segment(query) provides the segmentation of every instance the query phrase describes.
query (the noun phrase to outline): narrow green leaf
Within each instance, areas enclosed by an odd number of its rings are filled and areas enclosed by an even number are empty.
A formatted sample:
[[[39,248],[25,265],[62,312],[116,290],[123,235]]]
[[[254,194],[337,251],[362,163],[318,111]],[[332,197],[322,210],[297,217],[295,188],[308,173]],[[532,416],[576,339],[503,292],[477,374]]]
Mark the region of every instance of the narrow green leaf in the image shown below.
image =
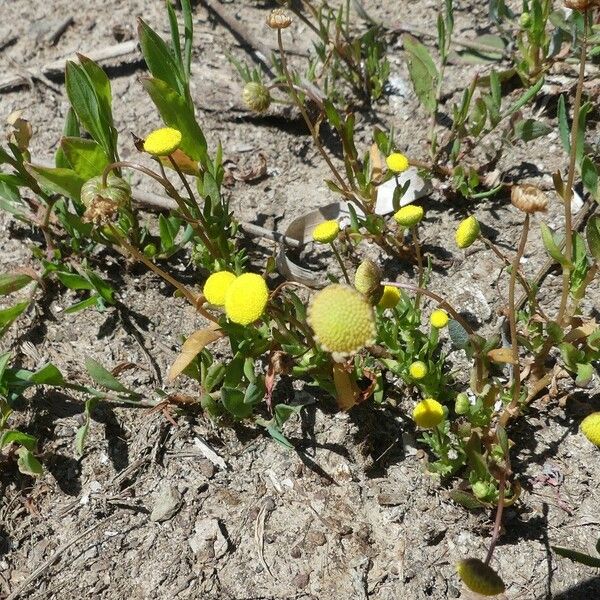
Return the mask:
[[[593,161],[587,155],[585,155],[581,164],[581,175],[583,184],[586,189],[597,202],[599,198],[598,191],[598,171]]]
[[[403,36],[404,47],[408,56],[408,68],[415,92],[421,103],[426,110],[431,113],[435,111],[437,102],[436,95],[436,91],[439,75],[437,69],[429,52],[425,46],[415,38],[407,34]]]
[[[565,102],[565,97],[561,94],[558,101],[557,111],[559,131],[561,142],[566,153],[570,153],[570,130],[567,117]]]
[[[90,357],[85,357],[85,368],[92,379],[99,385],[112,391],[120,393],[131,393],[129,389],[127,388],[97,361]]]
[[[36,459],[31,451],[24,447],[22,447],[17,451],[18,457],[17,465],[20,472],[26,475],[37,477],[42,475],[43,471],[41,463]]]
[[[101,175],[104,169],[109,163],[109,159],[106,153],[96,141],[77,137],[63,137],[60,144],[65,157],[73,171],[86,182],[93,177]]]
[[[79,124],[75,113],[72,107],[69,107],[65,120],[65,123],[63,129],[63,135],[69,137],[79,137],[80,133]],[[71,166],[65,156],[62,147],[59,146],[55,154],[55,166],[59,168],[68,168]]]
[[[474,495],[462,490],[457,489],[449,491],[450,498],[455,502],[468,509],[469,510],[475,510],[485,508],[486,504],[477,499]]]
[[[80,198],[81,188],[85,180],[77,174],[74,170],[65,168],[55,168],[38,166],[26,163],[25,167],[41,186],[53,192],[67,197],[79,203]]]
[[[0,310],[0,337],[2,337],[11,325],[26,309],[29,305],[29,302],[25,301],[8,308]]]
[[[541,223],[541,232],[544,245],[551,258],[552,258],[564,267],[568,267],[572,266],[560,249],[554,238],[554,234],[545,223]]]
[[[514,133],[515,137],[524,141],[528,142],[535,139],[549,134],[553,129],[544,123],[541,122],[534,119],[523,119],[514,124]]]
[[[590,567],[596,568],[600,568],[600,557],[593,557],[587,554],[581,552],[558,546],[552,546],[553,551],[561,556]]]
[[[77,430],[75,438],[75,444],[76,452],[79,457],[83,456],[85,443],[88,434],[91,421],[91,414],[97,403],[99,398],[88,398],[85,403],[84,414],[84,423]]]
[[[37,438],[29,434],[27,434],[17,430],[5,430],[0,437],[0,450],[12,443],[20,445],[32,451],[34,451],[37,445]]]
[[[86,309],[90,307],[96,306],[100,297],[97,293],[88,298],[72,305],[63,311],[66,314],[72,314]]]
[[[600,215],[594,215],[589,218],[586,228],[586,236],[589,249],[592,256],[595,260],[600,261]]]
[[[24,274],[12,274],[9,273],[5,274],[0,274],[0,295],[6,295],[15,292],[29,284],[32,280],[31,276]]]
[[[144,78],[142,84],[158,109],[166,125],[179,130],[182,134],[181,150],[193,159],[205,163],[207,159],[207,147],[204,135],[196,120],[194,113],[188,106],[185,100],[165,82],[158,79]]]
[[[527,89],[519,99],[509,107],[504,115],[504,117],[510,116],[519,110],[528,103],[534,99],[540,90],[544,83],[544,77],[540,77],[540,78],[534,85]]]
[[[36,385],[46,385],[59,386],[64,383],[64,377],[58,368],[53,363],[49,363],[29,376],[28,383]]]

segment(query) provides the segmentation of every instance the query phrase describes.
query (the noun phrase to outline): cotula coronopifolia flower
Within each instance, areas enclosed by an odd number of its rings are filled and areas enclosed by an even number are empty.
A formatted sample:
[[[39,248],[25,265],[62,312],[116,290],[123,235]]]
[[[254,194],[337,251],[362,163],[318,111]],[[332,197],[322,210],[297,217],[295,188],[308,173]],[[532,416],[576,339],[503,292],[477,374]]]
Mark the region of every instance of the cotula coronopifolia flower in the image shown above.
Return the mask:
[[[426,364],[422,361],[414,361],[409,367],[409,373],[412,378],[416,380],[420,380],[426,377],[428,373],[428,368]]]
[[[355,288],[365,296],[373,304],[377,304],[381,299],[384,292],[384,288],[381,284],[381,271],[375,262],[370,259],[364,259],[355,271],[354,284]]]
[[[210,275],[206,281],[203,288],[203,295],[210,304],[221,307],[225,305],[225,300],[227,292],[229,288],[236,278],[236,275],[228,271],[220,271]]]
[[[313,240],[319,243],[326,244],[332,243],[338,236],[340,231],[340,227],[338,221],[334,220],[328,220],[322,222],[315,227],[312,232],[312,236]]]
[[[336,362],[341,362],[364,347],[374,345],[376,337],[376,328],[373,308],[365,296],[350,286],[339,284],[332,284],[314,294],[309,304],[307,320],[314,333],[315,340],[323,350],[331,353],[333,358]]]
[[[565,0],[564,3],[565,7],[570,9],[575,10],[582,12],[586,11],[595,6],[599,4],[598,0]]]
[[[434,328],[438,329],[442,329],[448,325],[449,319],[447,312],[441,309],[437,309],[432,312],[430,319],[430,323]]]
[[[587,438],[591,442],[600,448],[600,412],[594,412],[587,416],[582,422],[580,426],[581,431]]]
[[[457,246],[461,249],[465,249],[472,245],[479,235],[480,233],[480,227],[479,223],[475,217],[472,215],[462,221],[457,228],[455,235],[455,239]]]
[[[242,96],[245,104],[252,111],[259,113],[263,113],[267,111],[271,103],[272,99],[268,88],[263,83],[254,81],[249,81],[244,87]]]
[[[416,226],[423,218],[424,214],[424,210],[421,206],[410,204],[399,209],[394,215],[394,220],[401,226],[407,228]]]
[[[493,596],[505,592],[505,584],[495,570],[480,560],[472,558],[468,558],[458,562],[456,566],[457,572],[460,578],[470,590],[484,596]]]
[[[106,186],[103,185],[102,176],[95,176],[84,183],[81,189],[80,198],[86,209],[83,220],[99,223],[107,221],[117,212],[118,208],[128,203],[131,196],[131,189],[129,185],[125,180],[111,172],[107,175]]]
[[[544,192],[534,185],[526,184],[521,185],[514,185],[511,190],[511,204],[523,212],[530,214],[546,211],[548,200]]]
[[[389,155],[386,159],[386,163],[389,170],[397,174],[401,173],[405,171],[409,168],[409,161],[407,157],[400,153],[396,152]]]
[[[432,429],[441,423],[444,418],[444,408],[438,401],[432,398],[426,398],[418,403],[413,410],[413,419],[419,428]]]
[[[395,307],[398,303],[401,297],[400,290],[394,286],[386,285],[383,289],[383,294],[381,298],[378,303],[378,306],[383,309],[390,309]]]
[[[180,131],[176,129],[168,127],[153,130],[146,138],[143,145],[144,150],[150,154],[156,156],[168,156],[177,150],[182,140],[182,135]]]
[[[225,312],[230,321],[245,326],[250,324],[260,319],[264,312],[268,301],[269,293],[267,285],[263,277],[254,273],[245,273],[236,278],[228,287],[225,296]]]

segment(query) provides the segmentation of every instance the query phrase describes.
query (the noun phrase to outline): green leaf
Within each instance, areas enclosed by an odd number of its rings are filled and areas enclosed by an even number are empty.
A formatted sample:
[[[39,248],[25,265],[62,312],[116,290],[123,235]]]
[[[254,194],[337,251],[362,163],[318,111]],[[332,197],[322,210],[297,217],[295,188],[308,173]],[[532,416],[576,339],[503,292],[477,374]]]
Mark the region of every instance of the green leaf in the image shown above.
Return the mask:
[[[508,437],[506,431],[502,426],[498,425],[496,428],[496,433],[499,444],[503,452],[505,458],[509,457],[509,442]]]
[[[98,305],[98,301],[100,297],[97,293],[88,298],[74,304],[64,310],[64,314],[72,314],[88,308],[94,306]]]
[[[267,431],[272,438],[277,442],[284,447],[288,449],[294,449],[294,447],[284,435],[276,425],[270,425],[266,427]]]
[[[29,284],[32,280],[31,276],[24,274],[12,274],[9,273],[5,274],[0,274],[0,295],[6,295],[15,292]]]
[[[255,407],[251,404],[245,403],[244,398],[244,393],[242,390],[235,388],[223,387],[221,391],[221,398],[223,405],[230,414],[239,419],[243,419],[251,416]]]
[[[63,131],[64,136],[71,137],[79,137],[80,133],[79,124],[75,113],[72,107],[69,107],[65,120]],[[62,147],[59,146],[55,155],[55,166],[59,168],[68,168],[71,166],[65,156]]]
[[[56,271],[56,275],[63,285],[69,289],[78,290],[84,289],[85,290],[90,290],[94,289],[92,284],[84,277],[81,275],[64,271]]]
[[[5,430],[0,438],[0,450],[12,443],[20,445],[32,451],[34,451],[37,445],[37,438],[29,434],[24,433],[17,430]]]
[[[583,351],[578,349],[570,343],[566,342],[562,342],[558,347],[566,367],[571,371],[577,371],[577,363],[581,362],[585,359],[585,355]]]
[[[104,106],[105,102],[101,101],[87,72],[83,67],[69,60],[66,66],[65,86],[69,100],[77,116],[79,121],[90,134],[95,141],[99,143],[108,155],[112,155],[113,150],[112,143],[111,127],[112,123],[105,121]]]
[[[31,384],[38,385],[46,385],[59,386],[64,383],[64,377],[58,368],[53,363],[49,363],[29,376],[27,381]]]
[[[182,68],[183,64],[181,49],[179,28],[177,18],[173,5],[170,1],[166,2],[171,34],[171,46],[176,63]]]
[[[298,415],[305,406],[301,404],[299,405],[277,404],[274,409],[274,417],[278,425],[281,426],[293,415]]]
[[[84,413],[85,421],[78,429],[76,433],[75,442],[76,453],[80,457],[83,455],[85,442],[88,434],[91,421],[91,413],[97,404],[98,400],[97,398],[88,398],[85,403]]]
[[[587,387],[592,379],[595,370],[591,363],[577,363],[576,368],[576,377],[575,382],[577,386],[582,387]]]
[[[92,140],[76,137],[63,137],[61,141],[61,145],[64,155],[70,166],[85,182],[93,177],[101,175],[104,169],[109,163],[109,159],[106,153],[98,143]]]
[[[207,160],[207,147],[204,135],[196,120],[193,112],[182,97],[166,83],[162,80],[150,78],[144,78],[142,84],[158,109],[166,125],[179,130],[182,134],[181,150],[191,158],[204,164]]]
[[[167,251],[173,247],[175,242],[174,234],[170,223],[168,219],[163,214],[159,214],[159,230],[161,242],[161,248],[163,251]]]
[[[511,115],[515,113],[532,100],[533,100],[543,85],[544,83],[544,77],[540,77],[540,78],[534,85],[527,89],[519,99],[508,108],[506,113],[502,116],[506,117]]]
[[[30,450],[24,447],[22,447],[17,451],[18,457],[17,465],[20,472],[26,475],[36,477],[42,475],[43,471],[41,463],[35,458]]]
[[[449,494],[450,498],[455,502],[468,509],[469,510],[474,510],[478,509],[485,508],[487,505],[479,500],[472,494],[462,490],[456,489],[450,491]]]
[[[101,386],[115,392],[129,394],[132,392],[127,388],[97,361],[90,357],[85,357],[85,368],[92,379]]]
[[[545,223],[541,223],[541,232],[544,245],[551,258],[552,258],[564,267],[573,267],[561,250],[559,246],[555,241],[553,232],[550,229]]]
[[[171,88],[183,96],[185,92],[185,86],[182,74],[180,70],[180,66],[169,48],[162,38],[157,34],[140,18],[138,20],[138,35],[143,56],[150,72],[155,78],[164,82]]]
[[[514,124],[514,133],[515,137],[524,141],[528,142],[532,140],[549,134],[553,129],[544,123],[543,123],[534,119],[523,119]]]
[[[439,75],[436,67],[426,47],[415,38],[407,34],[403,36],[404,47],[408,56],[408,68],[412,83],[416,94],[424,108],[431,113],[435,112],[437,103],[436,92]]]
[[[565,102],[565,97],[561,94],[558,101],[557,111],[559,131],[561,142],[566,153],[570,153],[570,130],[568,122],[567,117]]]
[[[66,168],[59,168],[45,167],[29,164],[25,164],[25,168],[36,180],[42,187],[46,188],[52,192],[65,196],[77,202],[80,201],[81,188],[85,180],[77,174],[74,170]]]
[[[599,198],[598,193],[598,171],[593,161],[586,155],[583,159],[581,165],[581,173],[582,181],[584,186],[597,202]]]
[[[11,307],[4,309],[0,309],[0,337],[2,337],[8,329],[13,322],[24,312],[29,305],[29,302],[25,301],[17,304]]]
[[[586,237],[590,253],[595,260],[600,261],[600,215],[594,215],[589,218],[586,228]]]
[[[596,568],[600,568],[600,558],[591,556],[587,554],[581,552],[558,546],[551,546],[555,553],[561,556],[590,567]]]

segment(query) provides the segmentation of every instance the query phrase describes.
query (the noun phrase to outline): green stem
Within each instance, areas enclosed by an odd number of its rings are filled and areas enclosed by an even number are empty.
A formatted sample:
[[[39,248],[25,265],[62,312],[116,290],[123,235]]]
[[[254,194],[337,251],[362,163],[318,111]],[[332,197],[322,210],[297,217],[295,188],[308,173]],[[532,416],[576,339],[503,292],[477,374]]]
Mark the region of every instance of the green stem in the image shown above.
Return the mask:
[[[418,226],[411,227],[411,232],[413,239],[418,268],[418,287],[422,289],[424,282],[424,278],[425,274],[424,267],[423,258],[421,250],[421,247],[418,235]],[[415,297],[415,307],[418,308],[420,303],[421,294],[418,291]]]
[[[350,279],[346,268],[341,256],[338,251],[334,243],[335,242],[331,242],[331,247],[336,258],[341,268],[345,280],[348,285],[351,285]]]

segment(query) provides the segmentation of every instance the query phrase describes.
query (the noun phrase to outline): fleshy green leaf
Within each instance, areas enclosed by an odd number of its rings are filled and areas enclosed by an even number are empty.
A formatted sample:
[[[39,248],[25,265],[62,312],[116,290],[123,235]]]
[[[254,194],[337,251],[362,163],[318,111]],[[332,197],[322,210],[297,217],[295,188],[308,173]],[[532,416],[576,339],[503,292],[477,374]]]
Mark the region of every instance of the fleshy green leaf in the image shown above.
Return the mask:
[[[550,229],[545,223],[541,223],[541,232],[544,245],[550,257],[563,266],[571,266],[570,263],[560,249],[559,245],[555,241],[553,232]]]
[[[79,203],[80,198],[81,188],[85,180],[77,174],[74,170],[65,168],[57,168],[37,166],[30,164],[25,165],[28,171],[42,187],[46,188],[52,192],[65,196]]]
[[[0,450],[12,443],[20,445],[32,451],[37,447],[37,439],[33,436],[17,430],[5,430],[0,437]]]
[[[109,159],[106,153],[98,143],[92,140],[76,137],[63,137],[61,141],[61,147],[66,159],[74,172],[85,181],[89,180],[93,177],[101,175],[104,169],[109,163]]]
[[[527,142],[549,134],[553,129],[544,123],[541,122],[534,119],[524,119],[517,122],[514,126],[514,133],[515,137],[524,141]]]
[[[403,36],[404,47],[408,56],[408,66],[411,79],[416,94],[424,108],[431,113],[435,112],[436,106],[436,91],[439,75],[436,67],[426,47],[420,42],[408,34]]]
[[[82,426],[79,427],[76,433],[75,442],[76,451],[77,455],[81,457],[83,455],[85,442],[88,434],[91,421],[91,413],[98,402],[98,398],[88,398],[85,403],[84,414],[85,420]]]
[[[92,379],[101,386],[115,392],[128,394],[131,392],[125,386],[97,361],[90,357],[85,357],[85,368]]]
[[[20,472],[26,475],[37,477],[42,475],[43,471],[41,463],[36,459],[31,451],[24,447],[22,447],[17,451],[18,457],[17,465]]]
[[[5,274],[0,274],[0,295],[6,295],[15,292],[29,284],[32,280],[31,276],[24,274],[12,274],[9,273]]]
[[[14,321],[24,312],[29,305],[29,302],[25,301],[8,308],[0,310],[0,337],[2,337],[7,330]]]
[[[558,546],[552,546],[552,548],[557,554],[561,556],[590,567],[596,568],[600,568],[600,557],[593,557],[587,554],[581,552]]]
[[[595,260],[600,261],[600,215],[593,215],[588,221],[586,228],[586,236],[589,249],[591,254]]]

